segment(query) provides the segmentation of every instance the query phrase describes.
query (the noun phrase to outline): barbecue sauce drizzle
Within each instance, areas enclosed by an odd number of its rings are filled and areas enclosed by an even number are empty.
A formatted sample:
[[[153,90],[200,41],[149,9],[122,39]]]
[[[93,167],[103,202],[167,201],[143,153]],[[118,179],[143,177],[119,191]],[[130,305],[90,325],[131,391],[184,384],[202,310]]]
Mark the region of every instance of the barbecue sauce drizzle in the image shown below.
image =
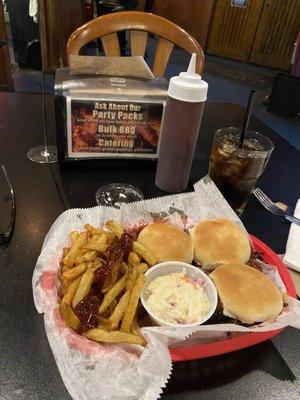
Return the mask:
[[[98,283],[99,286],[101,286],[109,275],[114,265],[119,262],[124,258],[122,257],[127,257],[132,248],[133,237],[128,233],[124,232],[119,239],[116,239],[110,246],[108,250],[108,254],[107,258],[103,264],[95,270],[94,275],[94,281]]]

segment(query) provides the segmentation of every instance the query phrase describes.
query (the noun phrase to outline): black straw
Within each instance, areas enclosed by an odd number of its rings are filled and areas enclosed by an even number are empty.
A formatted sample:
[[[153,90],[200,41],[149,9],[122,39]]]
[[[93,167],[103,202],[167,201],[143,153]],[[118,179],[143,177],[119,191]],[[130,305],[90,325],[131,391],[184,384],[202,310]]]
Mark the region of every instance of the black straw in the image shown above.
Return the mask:
[[[252,109],[255,90],[253,89],[251,89],[245,114],[244,118],[243,125],[240,137],[239,146],[237,147],[242,148],[244,143],[246,132],[248,127]]]

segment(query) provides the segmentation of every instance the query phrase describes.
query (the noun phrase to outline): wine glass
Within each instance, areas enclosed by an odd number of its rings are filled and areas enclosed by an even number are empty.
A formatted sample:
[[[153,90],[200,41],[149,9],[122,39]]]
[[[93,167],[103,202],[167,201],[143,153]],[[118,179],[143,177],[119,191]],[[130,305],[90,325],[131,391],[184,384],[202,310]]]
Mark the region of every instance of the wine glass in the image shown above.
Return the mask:
[[[33,148],[28,151],[27,155],[30,160],[37,163],[47,164],[57,162],[58,159],[56,146],[50,145],[48,144],[47,137],[46,111],[46,104],[45,81],[45,61],[44,63],[45,58],[44,49],[42,44],[41,35],[41,31],[39,31],[41,47],[42,65],[42,93],[43,115],[43,132],[44,144]],[[39,26],[41,26],[40,21],[39,22]]]

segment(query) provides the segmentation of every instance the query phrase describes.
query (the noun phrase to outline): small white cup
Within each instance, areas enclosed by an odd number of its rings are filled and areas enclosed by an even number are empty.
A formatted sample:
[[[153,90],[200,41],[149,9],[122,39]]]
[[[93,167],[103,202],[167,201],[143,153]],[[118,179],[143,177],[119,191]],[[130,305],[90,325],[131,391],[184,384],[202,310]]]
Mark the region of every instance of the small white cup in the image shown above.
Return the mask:
[[[166,262],[162,262],[151,268],[145,273],[147,280],[145,285],[140,296],[142,304],[146,310],[153,321],[157,324],[162,326],[183,327],[188,327],[197,326],[202,324],[206,321],[212,316],[216,309],[218,301],[218,296],[217,291],[211,279],[199,268],[189,264],[183,262],[175,261],[168,261]],[[186,274],[189,278],[194,279],[202,278],[205,282],[204,287],[206,294],[210,303],[210,309],[207,315],[195,322],[190,324],[167,323],[156,316],[152,312],[147,305],[145,295],[147,288],[152,281],[158,277],[168,275],[168,274],[182,272],[184,267]]]

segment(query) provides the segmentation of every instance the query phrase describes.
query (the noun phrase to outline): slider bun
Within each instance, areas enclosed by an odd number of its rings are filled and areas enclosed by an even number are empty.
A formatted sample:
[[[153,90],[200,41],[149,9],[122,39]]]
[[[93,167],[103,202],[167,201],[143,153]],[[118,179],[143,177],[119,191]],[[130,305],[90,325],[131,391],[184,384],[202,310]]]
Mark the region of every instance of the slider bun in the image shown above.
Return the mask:
[[[189,263],[191,263],[193,259],[193,245],[190,236],[182,230],[178,228],[174,225],[161,223],[153,223],[144,228],[140,233],[138,237],[138,241],[147,248],[152,251],[157,258],[158,262],[169,261],[179,261]]]
[[[263,273],[245,264],[226,264],[218,267],[210,274],[210,278],[212,279],[217,289],[223,308],[223,314],[229,317],[236,318],[241,322],[247,324],[252,324],[260,322],[264,322],[276,318],[281,312],[283,308],[283,301],[281,293],[274,283]]]
[[[191,235],[194,245],[194,260],[207,270],[212,270],[221,264],[231,263],[232,262],[245,263],[249,260],[251,253],[251,249],[249,239],[245,233],[236,223],[226,219],[212,219],[203,221],[195,225],[191,231]]]

